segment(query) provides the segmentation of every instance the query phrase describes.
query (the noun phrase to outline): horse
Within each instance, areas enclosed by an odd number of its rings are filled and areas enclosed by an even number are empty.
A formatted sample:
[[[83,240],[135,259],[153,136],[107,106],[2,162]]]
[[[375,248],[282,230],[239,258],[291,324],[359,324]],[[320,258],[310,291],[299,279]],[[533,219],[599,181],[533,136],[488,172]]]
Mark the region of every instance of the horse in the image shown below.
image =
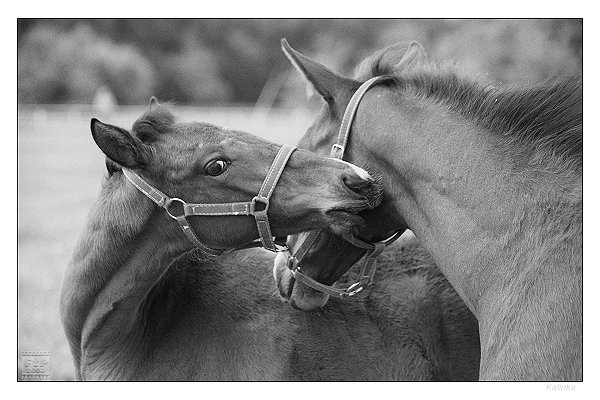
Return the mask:
[[[65,272],[60,295],[60,315],[80,379],[101,379],[127,375],[154,344],[163,340],[160,336],[152,336],[151,332],[160,332],[175,316],[167,312],[171,304],[156,305],[157,287],[164,286],[171,263],[198,246],[197,257],[209,259],[254,240],[264,231],[277,236],[325,226],[340,230],[351,229],[363,220],[354,213],[377,204],[380,192],[375,181],[363,170],[350,164],[319,156],[307,151],[283,147],[246,133],[199,122],[177,123],[170,107],[152,98],[149,110],[134,123],[132,131],[91,119],[92,136],[106,156],[107,176]],[[148,316],[151,307],[160,308],[160,314]],[[248,199],[253,197],[253,202],[222,203],[227,201]],[[162,294],[168,300],[168,291],[177,289],[167,286]],[[266,248],[270,239],[260,235]],[[197,207],[205,212],[191,213]],[[180,199],[199,203],[190,204]]]
[[[411,229],[431,255],[436,264],[478,320],[481,345],[480,380],[582,380],[582,87],[580,77],[561,78],[526,87],[495,87],[483,77],[468,76],[455,65],[434,63],[417,42],[397,44],[377,52],[360,63],[353,78],[343,77],[293,49],[284,39],[281,46],[290,60],[326,103],[298,146],[320,153],[327,153],[334,142],[349,101],[362,83],[373,77],[383,77],[367,91],[358,106],[344,158],[380,176],[385,193],[380,207],[360,213],[367,223],[357,231],[363,241],[379,241],[399,229]],[[335,247],[323,237],[301,263],[302,273],[323,284],[332,285],[366,251],[340,239]],[[297,307],[308,311],[323,306],[329,297],[295,280],[282,253],[273,267],[280,293]],[[303,237],[297,236],[287,239],[291,247]]]
[[[478,338],[465,335],[478,322],[456,304],[460,301],[438,270],[434,268],[427,253],[409,240],[396,245],[379,258],[381,278],[357,301],[349,304],[334,299],[316,314],[294,310],[282,301],[272,280],[271,271],[274,255],[262,249],[244,249],[214,258],[198,258],[197,251],[185,254],[169,266],[160,280],[149,292],[146,300],[125,331],[109,332],[121,340],[92,344],[95,349],[87,351],[80,365],[80,378],[97,380],[158,381],[239,381],[388,381],[477,380],[477,353],[468,350],[476,347]],[[397,288],[403,284],[413,289],[398,294]],[[399,265],[398,258],[411,261]]]

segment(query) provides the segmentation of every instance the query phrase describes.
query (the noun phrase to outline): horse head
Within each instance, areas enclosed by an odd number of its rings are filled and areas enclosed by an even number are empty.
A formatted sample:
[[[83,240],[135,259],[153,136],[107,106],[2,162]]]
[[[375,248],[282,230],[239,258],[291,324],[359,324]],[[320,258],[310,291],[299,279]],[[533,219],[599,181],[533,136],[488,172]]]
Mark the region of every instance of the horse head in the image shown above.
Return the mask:
[[[159,104],[154,97],[150,105],[150,110],[135,122],[131,131],[92,119],[91,126],[93,138],[108,158],[107,165],[111,172],[119,171],[121,167],[133,171],[154,187],[174,198],[179,198],[189,203],[212,204],[249,200],[257,195],[281,146],[244,132],[225,129],[208,123],[176,123],[169,107]],[[283,236],[321,226],[329,226],[338,233],[348,232],[363,222],[355,213],[378,204],[380,192],[377,182],[365,171],[348,163],[342,163],[301,149],[291,154],[272,193],[268,207],[271,228],[274,236]],[[223,216],[192,216],[189,222],[201,242],[209,246],[228,248],[237,246],[259,237],[254,220],[244,215]]]
[[[328,154],[338,134],[347,107],[353,95],[361,85],[369,71],[373,62],[380,62],[382,57],[388,57],[392,53],[397,59],[384,61],[396,68],[408,69],[421,64],[425,58],[425,53],[420,44],[413,42],[408,44],[402,43],[390,46],[403,51],[391,51],[387,48],[375,54],[357,68],[356,79],[344,77],[293,49],[283,38],[282,49],[295,68],[300,72],[314,90],[322,96],[326,103],[313,123],[299,142],[297,146],[323,155]],[[368,251],[363,248],[358,248],[330,230],[321,230],[301,262],[302,273],[322,284],[332,285],[355,263]],[[275,260],[274,274],[281,296],[288,300],[293,307],[308,311],[324,307],[330,295],[314,289],[296,280],[287,264],[290,253],[279,253]],[[365,224],[355,230],[355,235],[365,242],[380,241],[407,227],[391,201],[387,201],[384,192],[381,204],[377,208],[359,213],[365,220]],[[361,151],[361,145],[355,145],[351,134],[344,153],[344,158],[371,171],[373,175],[385,177],[382,171],[374,170],[376,155]],[[293,251],[306,237],[306,233],[288,236],[288,247]],[[365,112],[359,107],[359,113],[368,115],[369,111]],[[372,136],[371,140],[378,140]]]

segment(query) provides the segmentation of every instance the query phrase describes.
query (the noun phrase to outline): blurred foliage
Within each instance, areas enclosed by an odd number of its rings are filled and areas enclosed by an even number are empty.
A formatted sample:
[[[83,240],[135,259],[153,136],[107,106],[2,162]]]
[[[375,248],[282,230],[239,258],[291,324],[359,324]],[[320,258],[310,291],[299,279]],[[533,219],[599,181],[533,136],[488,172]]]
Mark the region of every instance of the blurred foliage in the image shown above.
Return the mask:
[[[110,87],[120,104],[145,103],[149,95],[156,95],[161,99],[193,104],[254,103],[258,100],[268,98],[270,104],[293,104],[301,101],[303,83],[298,74],[294,73],[280,49],[280,39],[285,36],[292,45],[309,56],[342,73],[350,74],[359,61],[377,49],[399,41],[416,40],[422,43],[433,58],[439,60],[453,59],[473,71],[486,73],[497,82],[522,83],[540,81],[556,74],[581,74],[582,60],[582,20],[439,20],[277,19],[273,20],[199,19],[140,19],[46,20],[18,19],[18,93],[20,103],[38,103],[91,102],[95,92],[102,86]]]
[[[72,30],[64,31],[52,26],[35,26],[20,43],[22,47],[18,55],[18,79],[19,101],[44,103],[67,102],[89,103],[97,90],[103,85],[111,88],[118,102],[127,103],[136,102],[151,95],[156,81],[154,67],[139,51],[134,45],[117,43],[99,36],[88,25],[79,25]]]

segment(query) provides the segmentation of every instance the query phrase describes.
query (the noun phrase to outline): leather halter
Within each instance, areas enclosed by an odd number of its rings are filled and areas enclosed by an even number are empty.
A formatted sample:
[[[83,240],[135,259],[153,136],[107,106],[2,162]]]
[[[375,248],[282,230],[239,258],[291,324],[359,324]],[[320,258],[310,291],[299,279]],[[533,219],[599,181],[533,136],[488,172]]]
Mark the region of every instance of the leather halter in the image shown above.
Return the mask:
[[[337,288],[320,283],[301,272],[300,265],[301,260],[308,252],[321,232],[321,230],[316,230],[308,233],[304,241],[299,245],[294,254],[288,257],[287,265],[295,279],[316,290],[329,295],[343,298],[355,295],[372,282],[376,265],[376,257],[389,245],[401,236],[404,230],[398,230],[387,239],[373,243],[368,243],[352,235],[344,239],[357,247],[367,249],[367,253],[361,270],[359,280],[345,289]],[[380,76],[369,79],[362,84],[352,97],[345,111],[336,142],[332,147],[330,154],[331,158],[343,159],[344,152],[348,141],[352,125],[357,109],[362,98],[368,89],[379,83],[390,79],[389,77]]]
[[[188,222],[187,217],[192,216],[214,216],[241,215],[254,216],[261,242],[250,242],[240,248],[255,247],[261,244],[264,248],[275,252],[286,251],[287,247],[275,243],[270,228],[267,214],[269,206],[270,198],[291,155],[297,148],[284,144],[278,152],[257,195],[249,202],[240,202],[209,204],[190,204],[178,198],[171,198],[149,184],[133,171],[123,168],[124,175],[134,186],[156,204],[164,209],[171,218],[177,220],[186,236],[192,243],[206,253],[214,256],[222,254],[225,250],[213,249],[203,244],[199,239]],[[183,214],[177,215],[172,207],[173,203],[179,203],[183,209]]]

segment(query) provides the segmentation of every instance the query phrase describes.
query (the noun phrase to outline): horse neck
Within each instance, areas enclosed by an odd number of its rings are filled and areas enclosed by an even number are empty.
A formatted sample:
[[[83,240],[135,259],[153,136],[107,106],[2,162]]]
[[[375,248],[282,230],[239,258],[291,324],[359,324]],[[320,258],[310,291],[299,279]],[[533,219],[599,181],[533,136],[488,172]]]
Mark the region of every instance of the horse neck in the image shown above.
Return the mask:
[[[385,171],[384,190],[393,201],[396,212],[423,243],[454,287],[474,314],[480,318],[482,304],[511,286],[510,280],[523,278],[523,268],[541,267],[541,261],[553,256],[556,264],[566,261],[572,265],[572,260],[560,260],[561,252],[555,248],[564,238],[578,236],[573,230],[581,229],[580,215],[572,214],[573,205],[581,200],[581,179],[567,174],[557,178],[554,171],[547,171],[542,168],[525,168],[505,148],[498,137],[429,101],[402,97],[383,88],[373,88],[364,100],[368,105],[362,113],[359,108],[355,125],[356,148],[368,159],[364,161],[377,166],[380,171]],[[564,251],[563,257],[578,257],[569,251]],[[542,216],[540,209],[548,210]]]
[[[61,296],[61,316],[77,365],[83,357],[89,359],[111,348],[118,352],[119,346],[126,338],[135,339],[129,333],[139,327],[140,319],[139,311],[153,286],[157,283],[175,258],[191,248],[174,223],[165,218],[163,211],[139,192],[120,174],[107,180],[103,186],[101,195],[91,213],[64,277]]]

